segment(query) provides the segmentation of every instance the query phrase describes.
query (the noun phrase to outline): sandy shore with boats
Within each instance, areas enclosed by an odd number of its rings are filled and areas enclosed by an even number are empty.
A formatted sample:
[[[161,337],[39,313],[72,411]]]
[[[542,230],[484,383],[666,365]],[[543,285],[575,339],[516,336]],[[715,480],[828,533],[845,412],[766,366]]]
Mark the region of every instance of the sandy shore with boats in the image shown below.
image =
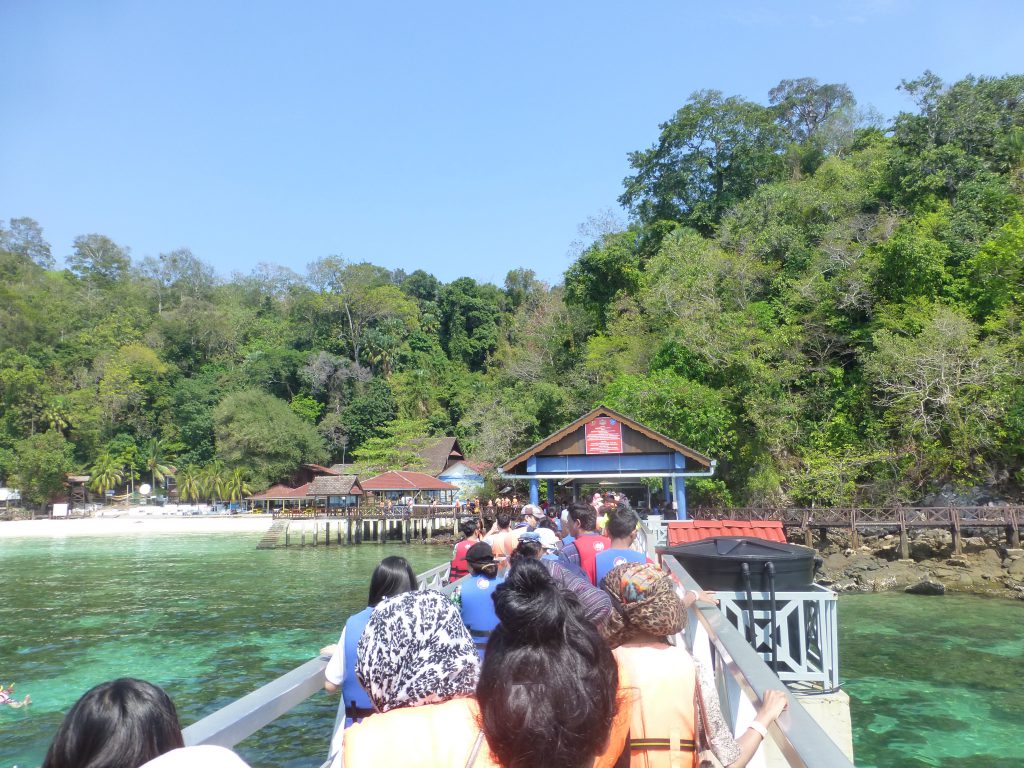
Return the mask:
[[[94,517],[83,518],[0,521],[0,539],[21,538],[134,535],[141,534],[169,534],[252,533],[265,532],[273,521],[270,515],[205,515],[183,514],[161,508],[135,508],[123,510],[106,510]]]

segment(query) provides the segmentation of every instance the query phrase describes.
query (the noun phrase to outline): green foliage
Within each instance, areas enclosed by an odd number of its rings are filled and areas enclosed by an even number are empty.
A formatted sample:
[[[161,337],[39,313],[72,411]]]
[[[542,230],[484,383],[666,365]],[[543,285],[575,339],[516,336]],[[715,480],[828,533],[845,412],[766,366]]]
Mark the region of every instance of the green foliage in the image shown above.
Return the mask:
[[[214,412],[214,425],[218,458],[223,461],[228,470],[242,469],[252,478],[254,485],[264,487],[288,477],[304,462],[321,462],[327,460],[327,452],[322,439],[313,426],[294,413],[285,402],[259,390],[247,390],[227,395]],[[225,498],[223,488],[217,487],[216,497]]]
[[[422,466],[422,459],[418,453],[419,447],[427,437],[427,424],[422,421],[406,419],[396,419],[385,426],[383,436],[366,439],[359,448],[351,453],[356,462],[358,474],[369,476],[392,470],[406,469],[415,470]]]
[[[659,130],[652,148],[632,154],[622,198],[633,218],[627,227],[600,220],[565,273],[564,285],[546,286],[528,269],[510,269],[501,288],[465,277],[446,284],[424,270],[406,273],[326,256],[302,274],[268,264],[226,282],[185,248],[132,264],[128,250],[98,233],[77,238],[64,270],[57,270],[39,224],[25,217],[0,223],[0,472],[30,474],[32,457],[50,453],[61,466],[89,467],[97,490],[164,473],[172,462],[181,499],[231,499],[288,476],[300,462],[361,455],[390,466],[406,432],[456,435],[473,458],[499,463],[572,420],[594,402],[607,401],[721,462],[716,477],[689,484],[695,503],[824,504],[912,501],[945,482],[988,482],[1012,493],[1024,477],[1024,397],[1017,383],[1024,358],[1024,76],[971,77],[950,85],[929,73],[902,85],[918,106],[887,125],[862,117],[847,86],[804,78],[782,81],[761,104],[711,91],[696,92]]]
[[[23,500],[43,506],[53,497],[64,491],[66,474],[74,470],[73,447],[58,431],[48,430],[16,442],[13,447],[14,454],[11,469],[11,480],[21,492]]]

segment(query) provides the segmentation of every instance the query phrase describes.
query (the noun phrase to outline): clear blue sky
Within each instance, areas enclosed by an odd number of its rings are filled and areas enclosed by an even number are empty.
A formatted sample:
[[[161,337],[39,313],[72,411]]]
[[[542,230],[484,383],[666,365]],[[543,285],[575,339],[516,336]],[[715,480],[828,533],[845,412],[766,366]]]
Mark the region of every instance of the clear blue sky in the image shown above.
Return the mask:
[[[696,89],[713,88],[763,102],[780,79],[806,76],[850,85],[859,102],[889,116],[912,106],[895,86],[929,68],[950,82],[969,74],[1024,73],[1024,3],[860,0],[845,2],[604,2],[498,2],[494,0],[415,2],[195,2],[184,0],[0,0],[0,86],[4,107],[0,127],[0,218],[28,216],[40,222],[58,260],[69,253],[74,236],[97,231],[130,248],[135,259],[186,246],[225,276],[271,261],[304,272],[307,262],[331,254],[411,271],[422,267],[446,281],[465,275],[501,283],[510,267],[529,267],[550,283],[561,279],[579,223],[616,206],[630,151],[652,145],[659,127]]]

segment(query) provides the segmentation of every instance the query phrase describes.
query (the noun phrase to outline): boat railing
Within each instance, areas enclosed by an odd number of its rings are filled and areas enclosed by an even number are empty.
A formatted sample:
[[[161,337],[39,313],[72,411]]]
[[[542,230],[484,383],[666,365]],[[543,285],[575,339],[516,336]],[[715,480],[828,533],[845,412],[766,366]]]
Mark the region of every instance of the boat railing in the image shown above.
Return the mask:
[[[724,714],[735,724],[752,715],[754,702],[759,702],[768,688],[786,690],[779,679],[717,608],[710,606],[690,607],[689,627],[695,628],[676,639],[698,658],[711,658]],[[319,656],[222,708],[184,729],[185,743],[189,745],[208,744],[233,747],[322,690],[328,656]],[[853,768],[853,764],[793,695],[789,694],[790,706],[769,731],[788,765],[803,768]],[[419,575],[421,588],[437,589],[447,595],[454,589],[456,584],[447,584],[448,563]],[[665,567],[682,589],[701,589],[690,575],[673,558],[667,558]],[[645,532],[653,546],[657,536]]]

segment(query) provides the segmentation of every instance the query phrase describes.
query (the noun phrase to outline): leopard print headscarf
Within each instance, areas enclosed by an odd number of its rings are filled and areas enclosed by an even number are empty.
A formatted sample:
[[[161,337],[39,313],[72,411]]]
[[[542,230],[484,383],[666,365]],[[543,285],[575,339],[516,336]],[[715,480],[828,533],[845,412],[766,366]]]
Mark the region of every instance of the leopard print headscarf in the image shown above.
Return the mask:
[[[612,648],[628,642],[638,635],[647,634],[657,637],[668,637],[682,630],[686,622],[686,615],[671,578],[655,566],[650,564],[627,563],[614,568],[606,574],[601,583],[601,587],[610,594],[614,608],[604,628],[604,633]]]
[[[474,693],[479,675],[479,660],[473,641],[454,604],[438,592],[437,591],[408,592],[382,601],[374,610],[358,643],[356,669],[357,678],[370,697],[378,711],[383,712],[398,708],[442,701]]]

